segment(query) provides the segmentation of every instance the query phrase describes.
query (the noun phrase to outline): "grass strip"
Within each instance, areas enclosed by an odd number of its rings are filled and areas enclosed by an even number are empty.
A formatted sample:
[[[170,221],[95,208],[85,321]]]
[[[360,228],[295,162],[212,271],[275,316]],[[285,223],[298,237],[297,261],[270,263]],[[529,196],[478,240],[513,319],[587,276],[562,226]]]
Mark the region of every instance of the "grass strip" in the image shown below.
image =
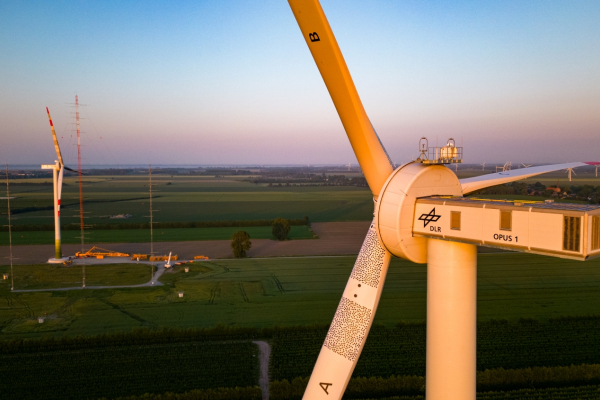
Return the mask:
[[[155,228],[153,236],[155,242],[195,241],[216,240],[230,240],[233,233],[242,230],[250,234],[251,239],[273,239],[270,225],[262,227],[227,227],[205,228],[185,228],[167,229]],[[150,231],[146,229],[117,229],[113,230],[85,230],[86,243],[145,243],[150,241]],[[12,233],[12,245],[54,244],[54,232],[46,231],[24,231]],[[311,239],[314,235],[307,225],[301,226],[292,226],[288,239]],[[62,244],[81,244],[80,231],[62,231]],[[8,236],[3,234],[0,238],[0,245],[8,245]]]

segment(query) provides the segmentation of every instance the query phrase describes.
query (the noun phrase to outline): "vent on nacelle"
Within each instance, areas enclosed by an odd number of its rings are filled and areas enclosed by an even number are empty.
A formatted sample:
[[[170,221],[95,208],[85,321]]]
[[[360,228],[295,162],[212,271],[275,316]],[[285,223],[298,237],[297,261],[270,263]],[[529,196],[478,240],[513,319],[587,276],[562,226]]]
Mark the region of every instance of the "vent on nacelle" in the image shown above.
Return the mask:
[[[575,251],[579,251],[580,241],[580,217],[576,217],[564,216],[563,246],[563,250]]]
[[[595,250],[600,249],[600,216],[596,216],[592,217],[592,250]]]

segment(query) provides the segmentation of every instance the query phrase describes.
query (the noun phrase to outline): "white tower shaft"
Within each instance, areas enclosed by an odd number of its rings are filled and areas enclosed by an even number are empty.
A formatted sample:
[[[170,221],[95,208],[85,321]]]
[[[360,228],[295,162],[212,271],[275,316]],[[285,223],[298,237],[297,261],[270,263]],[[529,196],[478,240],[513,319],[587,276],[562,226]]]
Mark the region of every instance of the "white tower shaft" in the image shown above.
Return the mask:
[[[60,200],[59,185],[62,184],[62,169],[57,164],[57,168],[53,168],[53,183],[54,205],[55,234],[55,259],[61,259],[62,257],[61,243],[60,220]]]
[[[468,244],[432,239],[428,239],[427,300],[426,382],[426,400],[476,400],[476,310],[477,269],[476,246]]]

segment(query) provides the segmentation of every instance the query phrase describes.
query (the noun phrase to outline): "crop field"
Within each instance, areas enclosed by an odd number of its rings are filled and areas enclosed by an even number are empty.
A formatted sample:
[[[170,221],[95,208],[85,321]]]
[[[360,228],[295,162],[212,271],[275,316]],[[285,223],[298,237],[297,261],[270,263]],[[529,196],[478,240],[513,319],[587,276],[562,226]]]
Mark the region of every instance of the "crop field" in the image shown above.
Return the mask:
[[[17,273],[15,273],[14,280],[15,289],[21,290],[38,289],[51,289],[69,287],[77,287],[82,285],[83,270],[81,266],[72,265],[67,267],[61,265],[43,264],[36,265],[26,265],[17,267]],[[126,264],[108,264],[86,265],[85,270],[86,286],[100,286],[133,285],[145,283],[149,281],[151,277],[151,265],[128,263]]]
[[[252,239],[273,239],[271,227],[226,227],[202,228],[154,229],[153,238],[154,242],[171,242],[209,240],[230,240],[232,235],[239,230],[246,231]],[[119,229],[117,230],[86,230],[84,235],[86,243],[150,243],[150,229]],[[12,245],[50,244],[54,242],[54,231],[19,231],[12,234]],[[292,226],[287,239],[311,239],[314,235],[307,226]],[[62,244],[76,244],[81,243],[81,236],[80,231],[72,230],[62,230],[61,234]],[[8,233],[2,233],[0,237],[0,245],[9,245]]]
[[[160,280],[165,286],[103,290],[82,290],[63,292],[10,293],[10,279],[0,281],[0,295],[7,301],[0,309],[0,338],[85,335],[130,330],[142,326],[187,328],[215,326],[220,323],[236,326],[266,327],[277,325],[285,326],[330,323],[353,265],[355,256],[249,259],[211,261],[191,264],[191,272],[185,273],[180,266],[162,275]],[[478,320],[533,318],[542,320],[567,315],[600,314],[600,259],[583,262],[550,258],[534,254],[479,254],[478,293]],[[390,327],[401,321],[424,321],[426,305],[426,267],[394,258],[391,265],[375,322]],[[20,289],[19,284],[23,279],[33,285],[37,281],[28,278],[37,267],[14,266],[15,288]],[[74,271],[69,281],[78,282],[82,267],[66,267]],[[38,324],[35,318],[44,314],[53,316],[47,323]],[[150,273],[143,266],[139,272],[141,281],[148,281]],[[9,272],[9,266],[2,266],[0,272]],[[119,279],[110,278],[111,284],[119,284]],[[184,292],[184,298],[177,297],[180,291]],[[129,263],[123,269],[133,268]]]
[[[103,397],[114,398],[126,395],[141,395],[145,393],[160,393],[176,390],[182,392],[195,389],[243,386],[255,386],[258,380],[258,348],[250,342],[197,342],[190,341],[183,343],[163,343],[140,345],[125,345],[70,349],[54,349],[21,354],[1,354],[0,373],[3,377],[0,386],[3,399],[97,399]]]
[[[306,214],[313,221],[369,220],[372,215],[372,201],[370,192],[367,188],[350,186],[310,186],[270,187],[265,184],[255,184],[224,177],[171,177],[158,175],[153,177],[153,200],[154,218],[156,222],[247,220],[273,219],[279,217],[290,219],[303,218]],[[137,223],[149,221],[149,197],[147,176],[111,176],[84,180],[84,208],[87,223]],[[17,197],[10,202],[14,213],[13,224],[53,224],[51,180],[32,180],[16,180],[11,187],[11,196]],[[63,189],[61,215],[61,223],[79,223],[79,196],[76,178],[67,176]],[[109,219],[109,215],[130,214],[130,219]],[[6,215],[1,215],[0,224],[6,224]]]
[[[315,222],[370,220],[372,213],[372,200],[369,188],[350,186],[271,186],[243,181],[241,177],[179,176],[153,175],[153,188],[154,219],[158,222],[274,219],[280,217],[291,219],[307,216]],[[131,223],[148,222],[149,208],[148,178],[144,175],[132,176],[118,176],[84,177],[84,207],[87,224],[127,222]],[[12,180],[11,196],[17,197],[10,202],[14,213],[13,224],[53,224],[52,203],[52,185],[50,179]],[[558,183],[562,186],[600,185],[600,180],[592,169],[580,169],[570,183],[564,170],[523,180],[528,183],[540,182],[548,186]],[[77,178],[67,176],[64,181],[62,201],[62,223],[79,223],[79,199]],[[458,168],[458,178],[464,178],[492,172],[478,169],[462,169]],[[108,219],[109,215],[130,214],[130,219]],[[1,215],[0,224],[5,224],[6,216]]]
[[[583,318],[556,319],[546,322],[527,319],[512,322],[494,320],[479,323],[477,341],[477,370],[482,371],[501,368],[510,369],[563,366],[600,363],[600,318]],[[408,324],[400,324],[394,327],[373,326],[353,375],[355,377],[388,377],[392,375],[425,376],[425,367],[426,331],[424,323]],[[271,379],[278,380],[309,376],[327,333],[327,327],[323,326],[277,332],[272,339],[273,347],[273,358],[271,364]]]

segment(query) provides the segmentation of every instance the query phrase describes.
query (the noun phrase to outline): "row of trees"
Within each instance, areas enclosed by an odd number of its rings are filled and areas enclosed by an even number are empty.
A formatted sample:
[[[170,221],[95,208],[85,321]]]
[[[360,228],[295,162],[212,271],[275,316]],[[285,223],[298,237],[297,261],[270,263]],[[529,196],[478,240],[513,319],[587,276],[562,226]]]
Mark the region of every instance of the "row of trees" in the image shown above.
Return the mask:
[[[600,186],[585,185],[579,186],[560,186],[560,193],[556,191],[557,186],[552,186],[548,187],[539,182],[532,184],[528,184],[521,182],[514,182],[506,184],[494,186],[475,192],[479,195],[538,195],[546,197],[556,196],[572,198],[577,200],[588,201],[593,204],[600,204]]]
[[[600,383],[600,365],[596,364],[592,365],[585,364],[579,365],[552,367],[539,367],[507,370],[502,368],[477,372],[477,391],[499,391],[514,390],[524,388],[540,388],[596,384]],[[425,392],[425,377],[419,376],[392,376],[386,378],[378,377],[357,377],[351,379],[344,395],[345,399],[381,398],[391,396],[406,396],[422,394]],[[301,399],[308,383],[309,377],[298,377],[291,380],[272,381],[270,385],[270,398],[274,400],[297,400]]]
[[[229,221],[207,221],[185,222],[153,222],[153,228],[158,229],[197,228],[228,227],[247,227],[272,226],[276,220],[231,220]],[[114,223],[110,224],[92,224],[88,226],[87,230],[111,230],[134,229],[150,229],[150,223]],[[40,225],[12,225],[12,231],[54,231],[54,224],[42,224]],[[306,215],[304,218],[286,219],[290,226],[300,226],[309,224],[309,220]],[[61,230],[80,230],[80,224],[66,224],[61,226]],[[0,226],[0,231],[8,231],[8,226]]]

